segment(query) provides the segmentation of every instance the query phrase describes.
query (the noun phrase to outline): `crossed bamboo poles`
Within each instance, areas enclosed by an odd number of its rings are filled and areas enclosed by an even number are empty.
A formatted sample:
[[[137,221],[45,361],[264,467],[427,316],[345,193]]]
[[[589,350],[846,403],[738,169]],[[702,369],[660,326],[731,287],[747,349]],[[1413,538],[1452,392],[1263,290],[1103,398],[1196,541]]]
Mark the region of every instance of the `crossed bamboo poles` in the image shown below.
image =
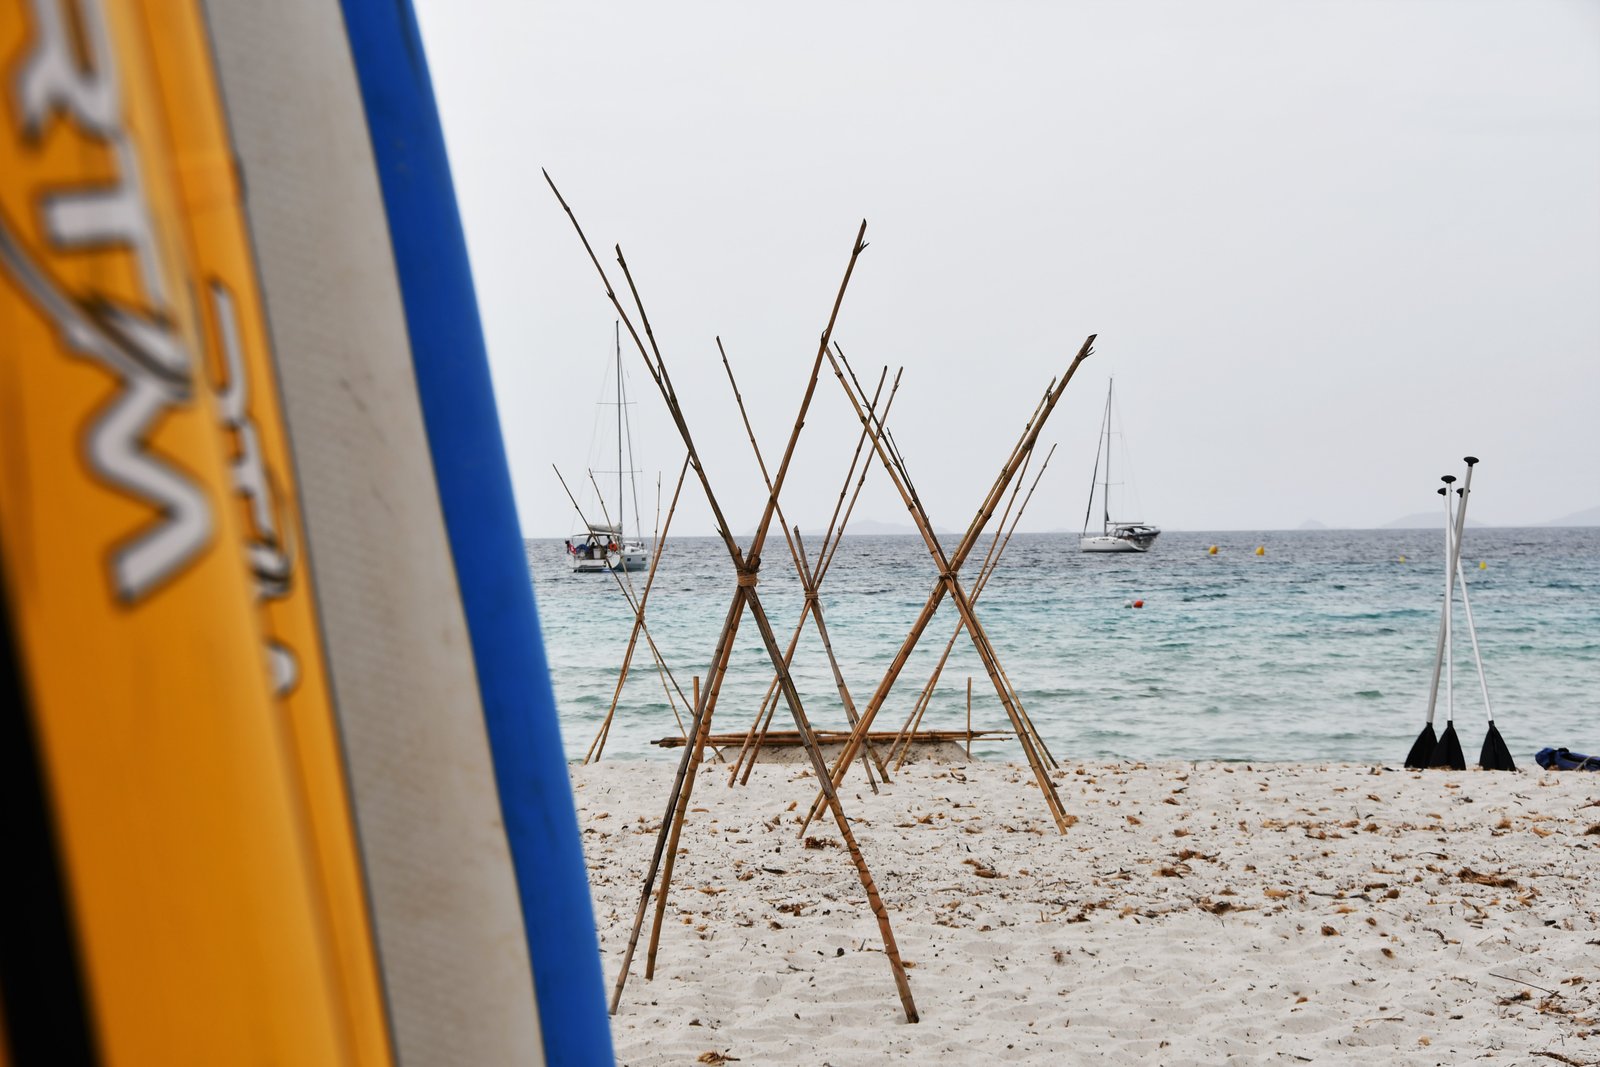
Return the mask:
[[[810,568],[798,525],[791,533],[780,504],[775,504],[777,521],[782,529],[804,594],[802,612],[784,654],[784,664],[791,666],[807,617],[814,622],[831,668],[835,683],[850,726],[854,727],[858,719],[856,708],[833,650],[825,622],[818,592],[821,577]],[[776,502],[773,485],[725,350],[718,336],[717,346],[754,455],[771,498]],[[879,791],[872,770],[872,763],[876,763],[882,776],[887,780],[887,770],[869,740],[861,757],[864,772],[874,793]],[[762,707],[770,700],[772,711],[776,708],[775,692],[780,680],[775,674]],[[759,741],[750,754],[749,767],[753,767],[760,747]],[[874,404],[881,393],[886,370],[879,380]],[[854,458],[846,481],[846,490],[857,463]],[[744,759],[750,739],[747,734],[746,745],[741,748],[739,759]],[[730,776],[730,785],[738,769],[737,760]],[[825,533],[823,549],[827,548],[828,538]],[[857,459],[861,447],[858,442]],[[757,723],[763,719],[758,713]],[[765,720],[770,724],[770,713]],[[819,566],[823,556],[819,553]]]
[[[863,465],[858,479],[855,474],[867,436],[864,430],[858,440],[836,504],[818,551],[818,561],[815,567],[801,569],[801,580],[806,599],[786,652],[786,662],[791,662],[807,620],[813,611],[817,612],[819,634],[822,635],[838,681],[838,669],[821,620],[818,590],[828,571],[863,487],[869,467]],[[765,742],[776,708],[778,680],[775,674],[730,771],[728,785],[746,784]],[[882,414],[886,418],[898,390],[900,375],[896,375]],[[887,375],[887,368],[881,375],[869,408],[875,410]],[[853,700],[846,700],[850,725],[854,727],[857,717]],[[867,748],[887,781],[886,769],[869,742]],[[856,482],[854,492],[849,491],[852,480]]]
[[[1052,382],[1027,423],[1020,438],[954,552],[947,555],[938,540],[891,436],[861,404],[859,382],[847,381],[840,363],[849,364],[829,350],[825,353],[861,424],[870,431],[874,449],[920,531],[938,570],[938,579],[924,606],[873,695],[834,766],[828,787],[837,788],[908,659],[947,593],[955,603],[983,665],[1011,721],[1014,732],[1033,771],[1045,804],[1061,833],[1066,833],[1070,822],[1044,762],[1055,763],[1009,681],[957,575],[987,525],[1010,484],[1030,456],[1045,423],[1080,365],[1091,353],[1095,335],[1088,336],[1061,379]],[[820,811],[820,800],[814,800],[802,824],[801,834]]]
[[[1020,476],[1026,473],[1026,463],[1012,491],[1012,495],[1000,517],[997,528],[1006,532],[993,539],[982,563],[971,594],[971,600],[975,604],[995,571],[1055,451],[1053,444],[1015,513],[1011,514],[1023,485]],[[966,618],[958,618],[956,626],[911,712],[890,746],[891,758],[899,750],[893,768],[898,772],[906,760],[937,685],[957,640],[966,627]],[[968,678],[968,713],[970,721],[970,678]]]
[[[606,290],[606,294],[630,334],[679,431],[737,575],[728,614],[713,653],[706,686],[696,694],[689,743],[676,771],[663,822],[641,892],[640,904],[610,1002],[613,1015],[617,1009],[656,878],[674,826],[681,830],[698,758],[733,647],[733,639],[746,608],[754,619],[821,787],[825,804],[831,811],[875,917],[906,1018],[911,1023],[919,1018],[885,907],[853,833],[756,590],[761,553],[799,435],[815,391],[835,323],[856,262],[866,247],[864,220],[854,242],[845,273],[818,348],[798,414],[770,490],[767,503],[747,553],[740,550],[703,467],[637,289],[619,245],[614,250],[649,345],[648,350],[569,205],[545,171],[544,176],[575,229]],[[663,902],[669,886],[675,847],[667,856],[661,892]],[[661,928],[658,921],[652,945]]]

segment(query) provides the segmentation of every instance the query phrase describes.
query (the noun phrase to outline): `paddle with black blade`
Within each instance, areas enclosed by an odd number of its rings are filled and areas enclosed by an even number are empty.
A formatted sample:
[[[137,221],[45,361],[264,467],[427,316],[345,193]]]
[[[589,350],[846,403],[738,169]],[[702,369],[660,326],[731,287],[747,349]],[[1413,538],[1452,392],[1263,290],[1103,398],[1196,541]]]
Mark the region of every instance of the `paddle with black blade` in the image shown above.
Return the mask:
[[[1488,692],[1468,591],[1468,585],[1462,563],[1462,552],[1458,543],[1456,557],[1456,580],[1460,583],[1464,612],[1487,718],[1487,733],[1480,752],[1479,767],[1485,770],[1516,771],[1515,763],[1507,745],[1497,728]],[[1470,473],[1478,459],[1469,455],[1464,460],[1468,468],[1469,477],[1458,493],[1461,497],[1459,508],[1464,513],[1470,491]]]
[[[1445,533],[1446,596],[1440,626],[1430,687],[1425,725],[1405,758],[1405,767],[1412,769],[1425,769],[1433,766],[1433,757],[1438,743],[1434,728],[1434,718],[1444,654],[1451,601],[1450,580],[1453,574],[1454,560],[1447,497],[1447,517]],[[1444,496],[1455,476],[1447,475],[1442,478],[1447,487],[1437,491]]]
[[[1445,476],[1446,487],[1440,490],[1445,502],[1447,542],[1447,592],[1444,617],[1444,666],[1447,712],[1447,723],[1434,750],[1431,767],[1465,771],[1465,761],[1453,720],[1453,616],[1454,582],[1458,564],[1465,508],[1456,509],[1452,505],[1450,486],[1455,480],[1452,476]],[[1466,479],[1470,482],[1471,468]]]

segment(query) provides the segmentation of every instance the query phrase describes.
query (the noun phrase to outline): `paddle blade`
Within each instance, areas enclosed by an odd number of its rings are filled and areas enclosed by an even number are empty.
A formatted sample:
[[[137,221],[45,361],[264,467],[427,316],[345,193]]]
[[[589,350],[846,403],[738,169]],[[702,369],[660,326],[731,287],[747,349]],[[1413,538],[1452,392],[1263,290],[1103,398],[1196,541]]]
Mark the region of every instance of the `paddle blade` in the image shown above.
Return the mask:
[[[1439,738],[1434,750],[1431,766],[1437,768],[1444,768],[1456,770],[1466,770],[1465,758],[1452,720],[1447,725],[1444,732]]]
[[[1412,746],[1405,760],[1405,767],[1409,769],[1426,769],[1432,765],[1433,753],[1437,742],[1433,726],[1430,721],[1424,727]]]
[[[1508,747],[1492,720],[1488,724],[1488,730],[1481,750],[1479,764],[1482,769],[1487,770],[1516,771],[1516,767]]]

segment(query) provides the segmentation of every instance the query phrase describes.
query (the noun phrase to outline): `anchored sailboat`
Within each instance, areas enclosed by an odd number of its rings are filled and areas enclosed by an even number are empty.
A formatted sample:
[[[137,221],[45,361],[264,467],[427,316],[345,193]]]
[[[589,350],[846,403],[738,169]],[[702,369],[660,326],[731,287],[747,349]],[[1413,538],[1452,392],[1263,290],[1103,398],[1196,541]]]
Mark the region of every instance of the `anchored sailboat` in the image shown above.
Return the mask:
[[[574,573],[641,570],[648,566],[651,552],[640,538],[626,538],[624,526],[624,474],[633,490],[635,521],[638,521],[637,493],[631,461],[631,428],[627,421],[626,409],[628,404],[623,377],[620,344],[620,322],[616,327],[615,359],[617,426],[617,504],[615,514],[603,522],[588,521],[584,531],[575,539],[569,538],[565,544],[569,566]],[[630,462],[624,466],[624,443],[625,429]]]
[[[1081,550],[1085,552],[1147,552],[1161,533],[1158,527],[1137,521],[1113,521],[1110,503],[1111,471],[1111,457],[1112,383],[1108,382],[1108,392],[1084,526],[1080,539]],[[1101,533],[1089,534],[1089,521],[1092,514],[1096,487],[1100,487],[1103,519]],[[1104,459],[1104,481],[1100,478],[1102,455]]]

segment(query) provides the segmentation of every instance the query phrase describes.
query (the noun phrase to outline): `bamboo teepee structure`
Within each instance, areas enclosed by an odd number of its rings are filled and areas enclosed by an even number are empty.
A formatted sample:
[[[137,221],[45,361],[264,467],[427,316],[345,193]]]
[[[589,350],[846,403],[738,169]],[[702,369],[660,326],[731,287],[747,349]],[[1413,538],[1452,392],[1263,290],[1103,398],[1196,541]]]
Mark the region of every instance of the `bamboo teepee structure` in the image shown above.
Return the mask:
[[[1004,531],[1003,536],[997,532],[980,566],[971,596],[974,606],[996,569],[1055,451],[1053,444],[1018,507],[1017,497],[1023,485],[1020,475],[1027,473],[1025,463],[1005,509],[1000,516],[996,531]],[[955,628],[911,711],[890,746],[891,758],[899,751],[893,767],[897,772],[902,767],[921,728],[921,724],[941,676],[956,643],[966,626],[965,618],[958,618]],[[971,677],[967,681],[968,747],[970,754]]]
[[[1031,455],[1046,422],[1082,362],[1090,356],[1095,335],[1088,336],[1060,380],[1052,381],[955,550],[947,554],[939,541],[890,434],[863,406],[853,370],[846,380],[847,362],[833,351],[826,353],[838,380],[864,428],[868,428],[875,452],[894,484],[924,540],[939,574],[924,606],[882,679],[833,767],[832,780],[824,785],[836,789],[900,674],[946,595],[953,600],[976,650],[1008,716],[1049,811],[1060,832],[1065,833],[1070,825],[1046,763],[1055,763],[1012,686],[957,574],[975,547],[1008,488]],[[820,799],[814,800],[802,825],[801,834],[821,809]]]
[[[804,594],[802,611],[784,655],[784,663],[790,667],[808,617],[814,623],[830,666],[837,690],[850,727],[854,727],[859,717],[833,648],[826,625],[819,593],[823,555],[819,554],[817,572],[809,564],[799,526],[793,527],[792,533],[774,492],[774,488],[720,336],[717,340],[719,352],[755,458],[775,507],[780,528],[784,531],[787,545]],[[872,791],[879,792],[872,767],[875,762],[881,776],[887,780],[887,769],[868,738],[861,757],[862,765]],[[749,754],[746,772],[754,765],[763,738],[757,737],[753,746],[748,736],[746,744],[741,750],[740,759]],[[776,709],[775,691],[780,679],[775,675],[768,691],[770,709]],[[860,443],[846,479],[846,489],[859,457]],[[873,403],[881,393],[886,370],[879,382]],[[730,785],[738,769],[737,761],[730,777]],[[828,540],[825,534],[822,549],[826,552]],[[844,535],[842,524],[838,535]]]
[[[689,734],[696,742],[686,746],[671,788],[663,822],[642,888],[638,911],[613,991],[610,1010],[616,1012],[658,872],[662,874],[661,894],[664,900],[676,851],[667,849],[681,827],[701,749],[742,618],[747,611],[753,618],[779,681],[779,685],[823,790],[823,804],[830,810],[873,913],[906,1019],[913,1023],[919,1018],[886,909],[843,809],[757,590],[761,554],[807,411],[811,403],[846,290],[865,243],[866,222],[862,222],[820,343],[788,442],[771,483],[766,506],[747,550],[739,547],[702,464],[637,289],[619,245],[614,250],[644,333],[643,339],[569,206],[546,172],[547,182],[571,221],[616,310],[629,333],[677,427],[733,566],[734,587],[728,611],[710,662],[705,686],[696,694]]]

